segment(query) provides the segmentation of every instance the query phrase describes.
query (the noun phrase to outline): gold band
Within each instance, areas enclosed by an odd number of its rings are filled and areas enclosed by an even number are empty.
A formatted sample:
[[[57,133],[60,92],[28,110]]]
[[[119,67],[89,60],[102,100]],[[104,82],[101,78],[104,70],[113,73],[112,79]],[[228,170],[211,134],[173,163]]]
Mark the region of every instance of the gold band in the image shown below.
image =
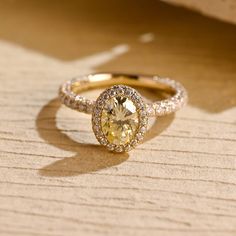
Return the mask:
[[[116,74],[106,73],[103,73],[99,74],[94,74],[88,75],[86,79],[86,83],[81,83],[82,80],[77,80],[76,78],[75,82],[71,84],[71,88],[73,92],[77,94],[80,92],[87,90],[104,87],[120,84],[137,87],[148,88],[154,89],[163,90],[170,93],[175,93],[175,89],[171,86],[165,83],[163,83],[153,80],[153,77],[137,75],[125,74]]]

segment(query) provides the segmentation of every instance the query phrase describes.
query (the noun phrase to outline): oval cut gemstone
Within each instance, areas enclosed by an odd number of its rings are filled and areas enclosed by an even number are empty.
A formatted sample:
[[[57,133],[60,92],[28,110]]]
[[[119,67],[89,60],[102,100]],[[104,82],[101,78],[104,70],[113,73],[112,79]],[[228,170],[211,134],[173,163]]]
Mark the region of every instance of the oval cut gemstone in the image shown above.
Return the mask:
[[[103,108],[101,116],[101,125],[102,131],[109,143],[117,145],[124,145],[130,142],[134,137],[139,126],[139,119],[137,110],[135,104],[128,98],[121,96],[116,96],[107,100]]]

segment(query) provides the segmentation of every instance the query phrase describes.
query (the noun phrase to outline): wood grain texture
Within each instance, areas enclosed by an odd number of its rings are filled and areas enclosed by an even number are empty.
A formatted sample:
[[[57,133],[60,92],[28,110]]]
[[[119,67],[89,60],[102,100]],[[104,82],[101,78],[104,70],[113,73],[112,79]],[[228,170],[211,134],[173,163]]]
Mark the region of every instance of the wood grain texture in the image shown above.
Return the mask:
[[[236,27],[208,19],[185,10],[168,6],[153,0],[149,5],[144,1],[137,1],[135,7],[133,1],[95,1],[86,3],[81,1],[0,1],[0,235],[40,235],[44,236],[77,235],[172,235],[176,236],[201,235],[227,236],[236,234],[236,52]],[[89,115],[80,114],[61,106],[56,98],[58,86],[61,82],[78,74],[88,73],[94,71],[117,71],[154,74],[169,76],[183,83],[189,91],[190,100],[188,106],[174,115],[150,121],[150,129],[144,143],[128,154],[117,155],[109,153],[98,145],[92,132]],[[149,41],[140,41],[140,34],[149,33]],[[86,94],[94,98],[100,91],[91,91]],[[152,99],[153,95],[147,91],[142,91]]]

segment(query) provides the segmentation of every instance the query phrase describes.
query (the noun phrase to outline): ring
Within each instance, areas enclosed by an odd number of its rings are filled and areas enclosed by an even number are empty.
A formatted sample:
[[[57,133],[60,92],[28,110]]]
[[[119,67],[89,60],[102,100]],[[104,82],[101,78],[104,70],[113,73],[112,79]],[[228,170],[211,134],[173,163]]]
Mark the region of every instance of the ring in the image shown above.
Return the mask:
[[[187,103],[187,93],[184,87],[179,83],[168,78],[161,78],[157,76],[152,76],[125,74],[101,73],[96,73],[77,77],[62,84],[59,90],[59,96],[62,103],[68,107],[81,112],[92,114],[92,128],[95,135],[100,144],[108,148],[108,150],[116,152],[126,152],[131,150],[141,142],[147,129],[148,117],[157,116],[161,116],[169,114],[178,110]],[[162,91],[165,95],[165,99],[149,103],[144,102],[142,96],[133,88],[128,86],[131,86],[154,89],[158,91]],[[81,92],[92,89],[104,87],[111,86],[102,92],[95,102],[79,95]]]

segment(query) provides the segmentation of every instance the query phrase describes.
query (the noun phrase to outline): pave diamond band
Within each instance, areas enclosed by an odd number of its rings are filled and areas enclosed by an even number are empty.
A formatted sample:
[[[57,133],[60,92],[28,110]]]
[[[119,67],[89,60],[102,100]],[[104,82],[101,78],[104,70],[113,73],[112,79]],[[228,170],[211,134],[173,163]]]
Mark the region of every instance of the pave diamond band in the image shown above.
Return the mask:
[[[75,78],[66,82],[60,87],[59,94],[61,102],[72,109],[89,114],[92,114],[93,108],[95,104],[95,101],[90,100],[78,94],[78,93],[92,88],[99,87],[99,84],[103,85],[123,84],[127,84],[135,86],[139,86],[139,82],[141,87],[157,88],[169,91],[173,93],[173,96],[163,100],[152,103],[146,104],[148,116],[161,116],[169,114],[177,111],[187,103],[187,93],[184,87],[179,83],[174,80],[167,78],[161,78],[157,76],[142,76],[126,75],[102,73],[100,74],[94,74],[82,76]]]
[[[157,76],[145,76],[126,74],[99,73],[82,76],[75,78],[66,82],[60,87],[59,94],[62,103],[72,109],[92,115],[92,125],[94,133],[98,141],[112,151],[119,152],[128,151],[136,146],[143,138],[147,128],[148,117],[153,116],[161,116],[169,114],[178,110],[187,103],[187,93],[184,87],[179,83],[173,80],[166,78],[161,78]],[[145,103],[141,95],[136,90],[129,86],[155,89],[165,94],[163,100],[159,100],[152,103]],[[112,86],[102,92],[96,101],[90,100],[80,95],[81,92],[91,89],[102,87]]]

